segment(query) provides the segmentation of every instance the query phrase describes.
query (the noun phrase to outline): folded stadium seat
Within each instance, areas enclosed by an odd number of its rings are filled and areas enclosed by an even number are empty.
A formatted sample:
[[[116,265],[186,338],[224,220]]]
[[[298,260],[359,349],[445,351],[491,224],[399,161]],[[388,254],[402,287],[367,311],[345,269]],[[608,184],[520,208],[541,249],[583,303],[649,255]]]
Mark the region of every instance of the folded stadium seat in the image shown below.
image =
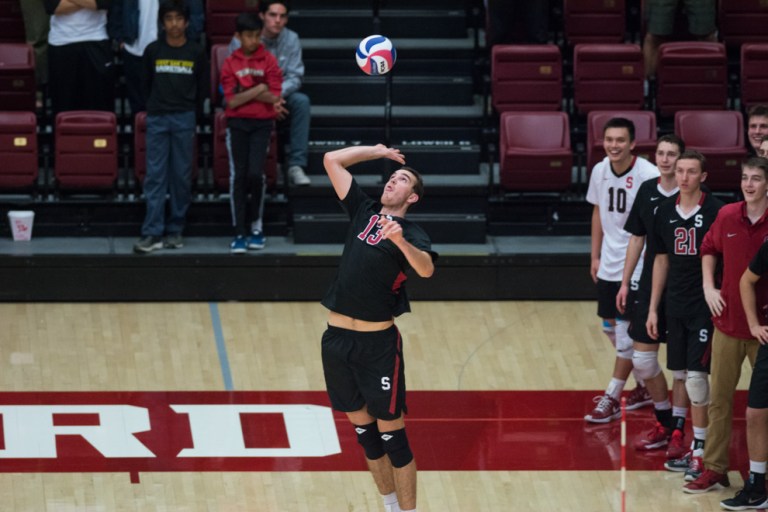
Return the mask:
[[[577,44],[574,49],[574,103],[578,113],[585,114],[593,110],[625,110],[642,109],[644,102],[644,65],[642,52],[640,46],[633,44]]]
[[[258,2],[254,0],[209,0],[205,2],[205,16],[206,34],[208,42],[212,45],[219,44],[228,44],[233,36],[235,29],[235,19],[240,13],[248,11],[253,12],[258,12]]]
[[[0,110],[35,111],[36,91],[35,68],[35,59],[32,46],[25,43],[0,43]]]
[[[0,0],[0,42],[23,43],[26,41],[24,24],[19,0]]]
[[[745,110],[754,105],[759,104],[768,104],[768,43],[763,44],[749,43],[741,45],[741,64],[740,68],[741,78],[741,106]]]
[[[493,105],[498,113],[513,110],[536,111],[551,111],[560,110],[562,105],[562,57],[559,48],[555,45],[497,45],[492,48],[491,91]]]
[[[34,187],[39,172],[38,159],[38,149],[36,129],[37,121],[35,114],[31,112],[0,112],[0,163],[0,189],[24,189]]]
[[[146,174],[146,112],[140,112],[135,116],[134,127],[134,174],[138,184],[143,185],[144,178]],[[197,136],[196,134],[194,145],[195,152],[192,163],[192,175],[193,187],[198,175],[198,159]]]
[[[114,189],[118,173],[118,149],[116,129],[116,117],[113,112],[99,111],[67,111],[57,114],[55,121],[55,157],[54,172],[59,190],[75,190]]]
[[[718,5],[718,28],[719,38],[729,47],[737,47],[745,43],[759,43],[767,41],[766,27],[768,27],[768,3],[764,0],[719,0]]]
[[[635,111],[591,111],[587,117],[587,175],[591,173],[592,168],[606,156],[603,147],[603,130],[606,123],[613,117],[622,117],[631,120],[635,126],[635,148],[633,153],[654,162],[657,133],[656,115],[653,111],[639,110]]]
[[[224,61],[228,55],[228,44],[216,44],[211,47],[210,64],[211,88],[211,92],[210,96],[212,111],[223,106],[223,97],[220,85],[220,81],[221,69]]]
[[[740,185],[741,163],[747,153],[745,146],[743,116],[739,111],[680,111],[675,114],[675,133],[685,141],[687,149],[697,150],[705,155],[707,175],[706,183],[712,191],[733,191],[738,190]]]
[[[214,121],[213,166],[213,176],[214,188],[220,192],[228,192],[230,185],[230,170],[229,155],[226,143],[226,117],[224,111],[220,111],[215,114]],[[269,190],[273,189],[277,183],[277,141],[276,132],[273,130],[270,142],[270,146],[265,164],[265,172],[267,188]]]
[[[656,106],[660,116],[672,116],[679,110],[708,110],[723,109],[727,107],[728,93],[728,79],[726,50],[724,44],[711,42],[688,42],[664,43],[660,45],[656,81]]]
[[[564,31],[565,39],[569,45],[585,43],[620,43],[624,41],[626,29],[626,2],[622,0],[563,0]]]
[[[500,118],[500,181],[502,188],[511,191],[565,191],[572,187],[572,177],[573,155],[571,150],[570,133],[568,115],[562,112],[503,112]]]

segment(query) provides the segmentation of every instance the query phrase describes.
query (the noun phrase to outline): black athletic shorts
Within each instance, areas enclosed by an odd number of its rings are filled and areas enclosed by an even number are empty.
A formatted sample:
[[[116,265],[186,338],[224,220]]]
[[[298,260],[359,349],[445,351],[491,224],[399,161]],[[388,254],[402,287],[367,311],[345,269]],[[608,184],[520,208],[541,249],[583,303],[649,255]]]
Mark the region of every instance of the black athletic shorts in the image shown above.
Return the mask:
[[[674,371],[679,371],[683,370],[705,372],[709,374],[711,354],[711,346],[713,331],[712,321],[710,315],[702,315],[691,317],[667,317],[667,369]]]
[[[659,337],[656,341],[648,335],[646,324],[650,305],[649,303],[650,299],[647,295],[641,293],[637,293],[635,299],[630,315],[630,324],[628,332],[632,340],[643,343],[650,344],[657,344],[666,342],[667,335],[666,316],[663,312],[665,309],[664,297],[660,300],[659,310],[663,313],[658,316],[658,329]]]
[[[634,302],[636,298],[636,291],[632,289],[637,287],[632,286],[628,294],[627,303],[627,308],[622,316],[616,308],[616,297],[621,286],[621,282],[606,281],[599,278],[597,284],[598,308],[597,313],[600,318],[607,319],[613,319],[626,320],[631,318],[629,314],[632,308],[631,306]]]
[[[372,332],[357,332],[329,325],[322,338],[322,360],[327,391],[333,408],[343,412],[354,412],[367,406],[368,413],[377,419],[394,420],[407,412],[405,397],[406,390],[402,349],[402,339],[395,325],[385,330]]]
[[[748,402],[748,406],[754,409],[764,409],[768,408],[768,345],[761,344],[758,350],[749,387]]]

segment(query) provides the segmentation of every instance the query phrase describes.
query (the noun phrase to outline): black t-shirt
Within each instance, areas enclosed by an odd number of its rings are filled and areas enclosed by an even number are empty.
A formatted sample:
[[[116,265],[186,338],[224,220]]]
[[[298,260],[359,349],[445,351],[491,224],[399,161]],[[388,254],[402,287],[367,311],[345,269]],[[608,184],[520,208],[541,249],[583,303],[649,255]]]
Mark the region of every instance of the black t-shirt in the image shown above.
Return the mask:
[[[764,242],[749,265],[749,270],[759,276],[764,276],[768,271],[768,242]],[[760,303],[758,294],[758,302],[757,306],[759,322],[763,325],[768,324],[768,304],[764,303]]]
[[[653,264],[656,253],[655,246],[654,227],[656,211],[659,205],[669,197],[676,197],[677,193],[667,196],[659,188],[659,178],[653,178],[643,182],[638,190],[637,194],[624,227],[625,231],[637,236],[646,237],[645,255],[639,285],[639,292],[650,297]]]
[[[168,45],[161,32],[161,38],[148,45],[143,56],[144,73],[143,80],[143,91],[147,100],[147,112],[154,115],[161,114],[193,111],[200,113],[209,85],[209,74],[207,70],[207,58],[204,48],[199,44],[189,40],[179,48]]]
[[[677,209],[680,197],[667,199],[658,207],[655,225],[655,247],[658,254],[669,254],[669,270],[667,278],[666,293],[667,312],[669,316],[686,318],[710,314],[703,293],[700,247],[705,235],[711,226],[724,203],[710,194],[702,193],[698,211],[686,219],[681,216]]]
[[[389,320],[411,310],[405,288],[406,272],[410,267],[404,255],[393,243],[380,237],[378,225],[381,205],[366,195],[353,178],[349,192],[341,202],[351,220],[339,268],[331,286],[322,300],[322,304],[332,311],[362,320],[374,322]],[[418,225],[403,218],[393,217],[402,226],[404,238],[418,249],[429,252],[433,261],[438,257],[432,250],[429,237]]]

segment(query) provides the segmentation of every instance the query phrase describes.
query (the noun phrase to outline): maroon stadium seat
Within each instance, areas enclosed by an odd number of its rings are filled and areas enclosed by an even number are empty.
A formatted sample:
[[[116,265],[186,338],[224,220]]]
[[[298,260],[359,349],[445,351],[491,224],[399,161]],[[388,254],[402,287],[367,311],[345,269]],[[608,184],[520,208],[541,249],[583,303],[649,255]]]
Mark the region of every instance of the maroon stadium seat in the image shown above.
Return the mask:
[[[254,12],[258,12],[258,2],[255,0],[208,0],[206,3],[206,34],[210,45],[221,44],[228,44],[233,36],[235,31],[235,22],[236,18],[240,13],[248,11]]]
[[[746,109],[756,104],[768,104],[768,43],[760,44],[751,43],[742,45],[741,50],[741,106]]]
[[[706,169],[708,174],[706,181],[707,185],[714,191],[731,191],[738,190],[740,185],[741,162],[747,153],[745,147],[743,116],[739,111],[700,111],[678,111],[675,116],[675,133],[685,141],[687,149],[697,150],[707,157]]]
[[[569,45],[585,43],[622,43],[625,37],[626,25],[626,6],[624,0],[563,0],[563,6],[564,28],[565,38]]]
[[[768,3],[764,0],[719,0],[718,29],[721,40],[729,47],[735,47],[745,43],[759,43],[768,41],[768,35],[766,29],[768,25]]]
[[[25,43],[0,43],[0,110],[10,110],[35,111],[36,98],[35,59],[32,46]]]
[[[591,111],[587,117],[587,174],[591,173],[592,168],[606,156],[603,147],[603,129],[608,120],[615,117],[622,117],[631,120],[635,126],[635,148],[633,153],[654,162],[657,133],[656,115],[651,111]]]
[[[146,175],[146,112],[140,112],[135,116],[134,125],[134,174],[139,184],[143,184],[144,178]],[[198,175],[197,148],[197,136],[195,136],[194,149],[195,153],[193,157],[192,166],[192,175],[193,185]]]
[[[536,111],[543,110],[560,110],[562,105],[562,58],[559,48],[554,45],[495,45],[492,50],[491,89],[493,106],[499,113],[514,110]]]
[[[37,121],[35,115],[31,112],[0,112],[0,163],[0,189],[21,189],[33,187],[38,177],[38,148],[36,130]]]
[[[99,111],[68,111],[57,114],[55,121],[55,158],[54,173],[60,190],[114,189],[118,172],[118,150],[116,130],[116,117],[113,112]]]
[[[578,44],[574,49],[574,101],[577,111],[582,114],[595,110],[623,110],[642,109],[644,101],[644,66],[641,48],[633,44]]]
[[[500,139],[500,183],[504,189],[512,191],[564,191],[572,186],[572,173],[573,155],[571,149],[568,114],[561,112],[505,112],[501,114]]]
[[[211,47],[210,65],[211,85],[211,94],[210,96],[212,109],[216,109],[221,107],[223,103],[223,98],[220,87],[220,81],[221,69],[224,61],[228,55],[228,44],[216,44]]]
[[[224,111],[220,111],[215,114],[214,123],[213,164],[213,174],[214,188],[221,192],[228,191],[230,184],[230,169],[229,156],[226,144],[226,117]],[[270,189],[274,188],[277,182],[277,141],[276,132],[273,130],[270,142],[270,147],[265,165],[265,173],[267,188]]]
[[[727,59],[725,47],[722,43],[704,42],[673,42],[660,44],[657,74],[657,86],[656,103],[661,116],[671,116],[679,110],[702,110],[723,109],[727,107],[728,93],[727,74]]]
[[[24,43],[26,39],[23,19],[19,0],[0,0],[0,42],[20,43]]]

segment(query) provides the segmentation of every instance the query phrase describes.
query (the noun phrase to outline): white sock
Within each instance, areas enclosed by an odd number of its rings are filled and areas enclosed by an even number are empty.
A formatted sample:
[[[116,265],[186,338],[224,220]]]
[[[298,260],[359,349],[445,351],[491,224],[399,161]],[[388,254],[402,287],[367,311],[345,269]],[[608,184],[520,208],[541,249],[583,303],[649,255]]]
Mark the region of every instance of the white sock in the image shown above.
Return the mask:
[[[619,401],[623,390],[626,383],[626,381],[612,378],[606,391],[606,395],[610,396],[616,400]]]
[[[676,417],[684,418],[686,417],[688,408],[686,407],[673,406],[673,416]]]
[[[399,506],[396,492],[394,491],[386,495],[381,495],[383,501],[384,507],[386,512],[401,512]]]
[[[667,399],[661,402],[654,402],[654,409],[657,410],[668,410],[672,408],[671,404],[669,400],[670,399]]]
[[[693,426],[693,430],[694,438],[700,440],[705,441],[707,436],[707,427],[699,427]]]
[[[750,460],[750,472],[754,473],[765,474],[766,472],[767,465],[766,461],[759,462],[757,461]]]

